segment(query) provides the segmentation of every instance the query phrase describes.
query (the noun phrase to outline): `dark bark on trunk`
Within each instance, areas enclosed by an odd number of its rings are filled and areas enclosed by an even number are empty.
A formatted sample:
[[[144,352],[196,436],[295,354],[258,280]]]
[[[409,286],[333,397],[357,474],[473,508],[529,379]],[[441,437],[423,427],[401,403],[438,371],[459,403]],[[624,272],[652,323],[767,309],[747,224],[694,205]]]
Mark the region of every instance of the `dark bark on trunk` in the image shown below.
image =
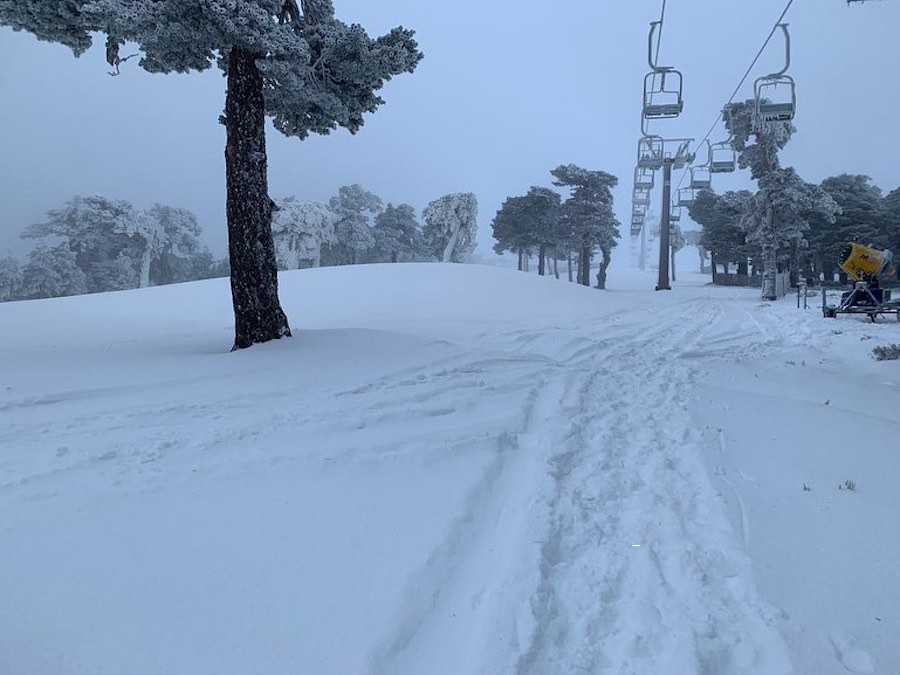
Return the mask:
[[[392,251],[391,258],[391,262],[393,263],[397,263],[398,261],[398,255],[397,251]]]
[[[676,281],[676,268],[675,263],[676,251],[674,248],[670,248],[670,261],[671,277],[671,281]]]
[[[573,275],[573,264],[572,255],[571,251],[567,251],[568,280],[571,284],[574,280]]]
[[[591,254],[590,247],[585,244],[582,244],[579,259],[579,284],[590,287],[590,266]]]
[[[522,247],[518,247],[518,271],[523,271],[524,263],[524,251]]]
[[[544,276],[546,268],[546,247],[543,243],[539,246],[538,257],[539,255],[538,268],[538,272],[539,276]]]
[[[737,274],[742,275],[748,275],[749,273],[747,260],[743,259],[737,264]]]
[[[289,325],[278,299],[277,265],[271,228],[272,204],[268,194],[265,137],[265,113],[262,78],[255,64],[255,56],[246,50],[234,48],[229,55],[225,111],[226,141],[226,176],[227,194],[226,205],[235,329],[234,350],[291,335]]]
[[[559,259],[559,251],[558,247],[554,247],[554,255],[553,260],[554,274],[556,279],[559,280],[559,265],[558,267]]]
[[[601,251],[602,256],[597,275],[597,289],[605,289],[605,286],[607,278],[607,270],[611,260],[611,249],[607,249],[603,248]]]

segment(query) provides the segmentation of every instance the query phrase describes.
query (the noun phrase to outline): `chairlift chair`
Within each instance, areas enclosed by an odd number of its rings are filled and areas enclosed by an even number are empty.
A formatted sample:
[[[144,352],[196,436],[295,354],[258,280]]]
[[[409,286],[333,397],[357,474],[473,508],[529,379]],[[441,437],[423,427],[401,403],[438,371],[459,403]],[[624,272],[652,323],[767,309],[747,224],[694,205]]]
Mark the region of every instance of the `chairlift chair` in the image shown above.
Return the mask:
[[[696,192],[692,187],[685,187],[678,190],[678,199],[677,204],[680,206],[691,206],[695,202]]]
[[[711,172],[710,167],[705,165],[691,168],[690,172],[691,176],[690,187],[695,190],[711,189]]]
[[[757,79],[755,85],[755,115],[758,122],[762,124],[777,122],[787,122],[793,120],[796,112],[796,87],[793,78],[787,75],[772,75],[763,77]]]
[[[675,223],[680,221],[682,213],[681,208],[678,204],[672,204],[670,208],[670,215],[669,217],[670,223]]]
[[[634,174],[634,186],[636,189],[647,190],[651,190],[655,185],[655,172],[651,169],[636,167]]]
[[[717,143],[710,144],[709,163],[710,173],[730,173],[736,171],[736,153],[729,140]]]
[[[663,165],[664,155],[664,139],[656,135],[646,135],[639,138],[637,164],[638,168],[653,170],[661,169]]]
[[[673,118],[679,116],[683,110],[683,78],[679,71],[669,68],[662,68],[647,73],[644,80],[643,115],[644,119],[656,119]]]
[[[640,232],[644,225],[645,221],[645,216],[641,213],[633,213],[631,220],[631,235],[636,236],[640,234]]]
[[[775,122],[788,122],[794,118],[796,110],[796,88],[793,78],[786,74],[790,66],[791,61],[790,36],[787,24],[781,23],[777,26],[782,29],[785,40],[785,65],[780,71],[758,78],[754,83],[755,105],[754,123],[759,127]]]
[[[643,190],[636,187],[633,191],[632,201],[634,205],[642,207],[648,207],[650,204],[650,190]]]

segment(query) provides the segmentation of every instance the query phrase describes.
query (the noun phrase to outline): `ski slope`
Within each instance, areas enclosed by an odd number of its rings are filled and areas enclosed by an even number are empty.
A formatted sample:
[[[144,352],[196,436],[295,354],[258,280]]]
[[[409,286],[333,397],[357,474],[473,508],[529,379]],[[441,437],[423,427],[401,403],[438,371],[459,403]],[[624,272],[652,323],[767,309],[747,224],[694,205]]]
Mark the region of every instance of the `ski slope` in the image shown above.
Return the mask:
[[[757,291],[708,287],[700,275],[686,274],[669,293],[654,293],[654,274],[612,268],[607,292],[489,266],[422,264],[315,269],[281,274],[281,296],[296,337],[232,354],[228,280],[0,306],[0,674],[411,673],[606,673],[620,675],[900,673],[900,539],[893,521],[899,510],[900,364],[873,362],[870,347],[900,340],[900,326],[845,317],[830,322],[785,300],[761,304]],[[837,490],[845,479],[855,480],[856,491]]]

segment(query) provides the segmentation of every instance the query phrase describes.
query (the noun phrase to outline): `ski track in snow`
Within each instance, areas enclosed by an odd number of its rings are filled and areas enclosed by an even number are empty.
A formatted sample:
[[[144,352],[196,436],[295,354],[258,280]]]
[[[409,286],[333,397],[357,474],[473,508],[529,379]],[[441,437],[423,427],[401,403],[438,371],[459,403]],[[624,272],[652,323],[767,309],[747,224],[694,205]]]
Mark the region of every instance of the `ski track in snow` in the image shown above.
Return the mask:
[[[748,560],[736,542],[724,551],[722,543],[735,540],[698,458],[684,406],[695,367],[698,344],[733,355],[734,344],[742,345],[745,359],[772,345],[717,326],[717,313],[700,300],[656,314],[647,323],[581,327],[555,354],[562,357],[535,372],[521,415],[521,432],[501,439],[496,458],[445,541],[410,584],[405,604],[372,661],[372,673],[439,672],[517,673],[704,674],[754,673],[773,675],[791,670],[773,612],[756,597]],[[510,336],[516,348],[539,348],[540,335],[524,332]],[[592,339],[589,334],[602,331],[603,339]]]

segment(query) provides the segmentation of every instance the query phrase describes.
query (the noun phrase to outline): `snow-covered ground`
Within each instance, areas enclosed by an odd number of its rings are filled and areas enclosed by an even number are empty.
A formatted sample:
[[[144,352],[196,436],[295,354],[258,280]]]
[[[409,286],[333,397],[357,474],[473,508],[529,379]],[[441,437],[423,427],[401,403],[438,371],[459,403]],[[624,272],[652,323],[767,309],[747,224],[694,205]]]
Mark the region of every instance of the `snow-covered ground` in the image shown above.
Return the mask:
[[[792,298],[766,305],[754,290],[710,288],[698,274],[682,274],[671,292],[653,292],[654,274],[613,268],[606,293],[487,265],[370,265],[284,273],[281,296],[296,337],[230,355],[231,319],[227,280],[0,306],[0,674],[353,674],[596,673],[622,675],[900,673],[900,362],[874,362],[870,347],[900,340],[900,324],[826,319],[814,308],[798,311]],[[696,254],[684,251],[678,269],[695,267]]]

